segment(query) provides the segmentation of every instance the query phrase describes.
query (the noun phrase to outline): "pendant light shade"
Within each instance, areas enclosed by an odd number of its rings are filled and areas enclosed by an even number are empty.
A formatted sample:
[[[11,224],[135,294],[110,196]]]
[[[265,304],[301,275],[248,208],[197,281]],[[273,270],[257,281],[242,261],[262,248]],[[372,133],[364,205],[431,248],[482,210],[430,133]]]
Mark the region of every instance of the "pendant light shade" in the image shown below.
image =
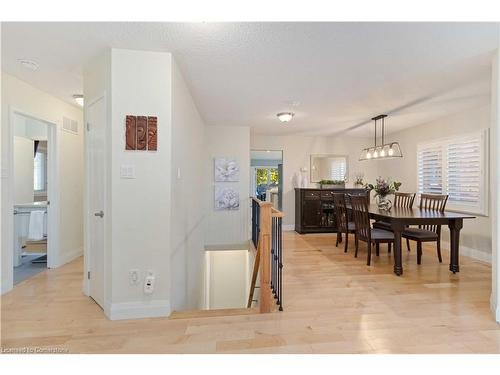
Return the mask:
[[[384,143],[385,135],[385,124],[384,120],[387,115],[380,115],[373,118],[375,126],[374,146],[366,148],[362,150],[359,159],[361,161],[368,160],[385,159],[401,157],[403,156],[400,146],[398,142]],[[377,120],[382,120],[382,143],[379,145],[377,145]]]

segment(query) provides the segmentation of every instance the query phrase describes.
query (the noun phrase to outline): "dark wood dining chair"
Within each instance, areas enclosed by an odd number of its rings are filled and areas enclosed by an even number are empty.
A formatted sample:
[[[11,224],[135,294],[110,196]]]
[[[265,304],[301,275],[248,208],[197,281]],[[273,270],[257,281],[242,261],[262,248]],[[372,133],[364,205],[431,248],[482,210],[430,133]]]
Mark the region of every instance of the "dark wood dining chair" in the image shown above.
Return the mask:
[[[347,252],[348,248],[348,243],[349,233],[356,234],[355,222],[348,220],[348,214],[346,206],[346,197],[344,193],[334,193],[333,196],[337,226],[337,232],[336,247],[338,247],[338,243],[342,241],[342,234],[345,234],[345,239],[344,252]]]
[[[396,192],[394,195],[394,200],[393,207],[408,208],[413,208],[414,201],[417,193],[412,193]],[[383,221],[376,221],[371,225],[375,228],[387,230],[392,231],[390,223]],[[388,248],[389,254],[391,251],[391,244],[388,244]],[[407,245],[409,248],[409,243],[407,239]]]
[[[356,228],[356,240],[355,257],[357,257],[358,249],[358,244],[360,240],[367,243],[368,254],[367,257],[367,265],[370,265],[371,261],[371,254],[372,244],[376,246],[376,255],[379,256],[379,243],[394,243],[394,235],[392,232],[377,228],[371,228],[368,206],[368,198],[365,196],[360,196],[350,195],[349,198],[350,198],[353,215]]]
[[[394,195],[394,200],[393,207],[409,208],[413,208],[414,201],[416,194],[414,193],[410,193],[396,192]],[[373,227],[376,228],[388,230],[391,230],[391,226],[390,223],[383,221],[377,221],[373,223]]]
[[[406,239],[408,251],[410,251],[410,240],[417,241],[417,264],[421,264],[422,250],[422,242],[436,242],[438,259],[441,264],[442,258],[440,245],[441,239],[441,225],[420,225],[417,227],[411,227],[404,230],[402,236]],[[448,195],[429,194],[421,194],[419,208],[422,210],[426,210],[444,212],[448,198]]]

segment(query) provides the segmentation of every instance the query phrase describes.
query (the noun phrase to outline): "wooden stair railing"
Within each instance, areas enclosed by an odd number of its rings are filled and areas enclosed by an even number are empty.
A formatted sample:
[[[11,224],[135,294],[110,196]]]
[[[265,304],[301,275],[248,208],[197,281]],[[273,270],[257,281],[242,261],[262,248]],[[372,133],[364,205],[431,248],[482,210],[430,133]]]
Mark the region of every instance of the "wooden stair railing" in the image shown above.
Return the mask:
[[[256,286],[257,276],[260,272],[260,292],[259,309],[260,313],[266,313],[271,312],[273,297],[277,298],[277,303],[282,311],[282,300],[281,291],[282,287],[281,276],[282,261],[281,256],[281,247],[279,254],[274,254],[277,245],[281,246],[281,219],[283,217],[283,213],[273,208],[271,203],[262,201],[252,196],[252,240],[256,249],[256,253],[247,305],[249,309],[252,304]],[[279,234],[279,243],[277,237]],[[277,224],[279,220],[279,227]]]

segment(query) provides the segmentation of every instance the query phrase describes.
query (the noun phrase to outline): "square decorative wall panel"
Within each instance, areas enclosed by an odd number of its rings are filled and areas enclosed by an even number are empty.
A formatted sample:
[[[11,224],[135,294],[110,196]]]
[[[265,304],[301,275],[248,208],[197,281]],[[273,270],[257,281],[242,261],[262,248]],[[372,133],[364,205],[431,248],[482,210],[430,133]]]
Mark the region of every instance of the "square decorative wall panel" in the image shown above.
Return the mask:
[[[229,210],[239,210],[239,204],[240,206],[239,197],[239,192],[235,189],[231,187],[221,186],[215,186],[215,194],[214,207],[216,211]]]
[[[235,182],[239,181],[239,166],[238,162],[234,159],[220,158],[215,158],[214,163],[214,178],[215,182]]]
[[[144,150],[157,151],[157,134],[158,130],[157,125],[157,116],[144,116],[126,115],[125,140],[125,150]]]

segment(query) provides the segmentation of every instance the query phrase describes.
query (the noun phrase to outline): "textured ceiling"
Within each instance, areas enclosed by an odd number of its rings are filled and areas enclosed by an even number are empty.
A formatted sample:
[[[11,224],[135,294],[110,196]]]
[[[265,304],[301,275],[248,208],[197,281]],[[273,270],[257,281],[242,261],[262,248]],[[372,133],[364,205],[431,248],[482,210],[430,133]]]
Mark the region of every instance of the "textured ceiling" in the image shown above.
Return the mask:
[[[347,131],[355,135],[368,135],[372,130],[368,119],[380,113],[388,113],[387,127],[389,132],[416,125],[488,102],[491,52],[498,47],[499,24],[494,23],[2,23],[2,70],[71,103],[71,95],[82,92],[82,66],[109,47],[172,52],[183,72],[200,111],[207,125],[251,126],[254,133],[324,135]],[[285,126],[276,119],[275,113],[291,109],[297,115]],[[17,59],[32,59],[39,63],[39,69],[34,72],[22,68]]]

